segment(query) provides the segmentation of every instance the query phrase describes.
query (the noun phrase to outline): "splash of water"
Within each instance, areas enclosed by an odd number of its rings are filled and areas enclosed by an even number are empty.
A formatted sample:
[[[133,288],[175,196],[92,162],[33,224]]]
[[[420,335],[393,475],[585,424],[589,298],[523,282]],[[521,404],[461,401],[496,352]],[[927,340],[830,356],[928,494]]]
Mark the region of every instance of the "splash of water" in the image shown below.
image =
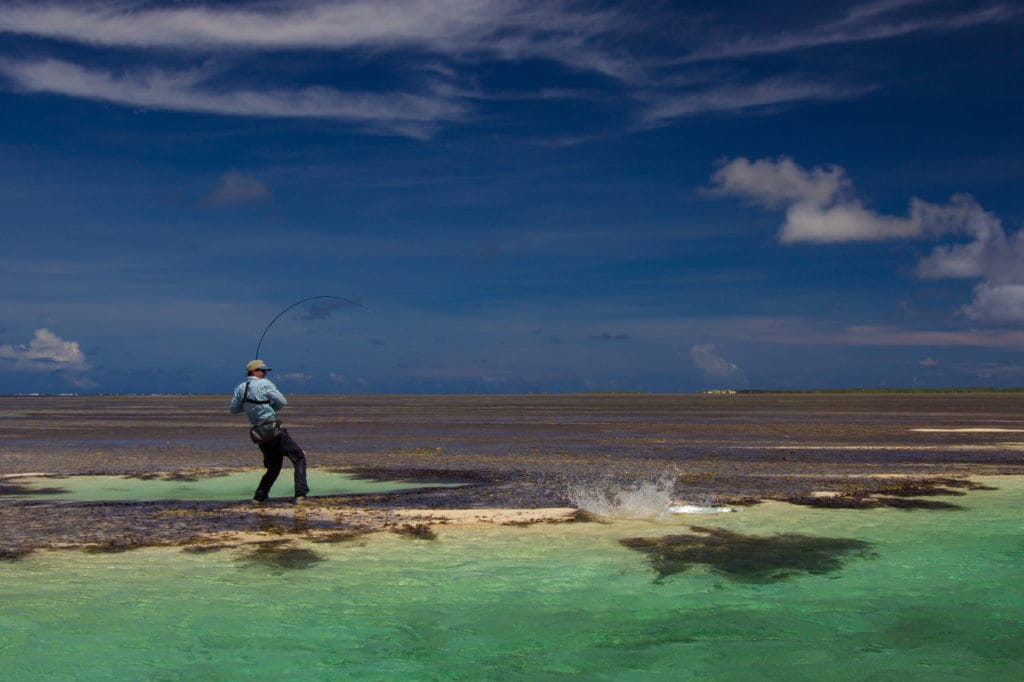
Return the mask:
[[[706,514],[729,513],[737,511],[730,507],[725,506],[707,505],[696,505],[684,504],[682,505],[674,505],[668,508],[672,514]]]
[[[567,496],[575,507],[602,517],[626,519],[658,519],[665,518],[670,514],[669,509],[673,502],[675,479],[675,475],[667,475],[654,480],[624,484],[620,481],[587,482],[570,484],[567,490]]]

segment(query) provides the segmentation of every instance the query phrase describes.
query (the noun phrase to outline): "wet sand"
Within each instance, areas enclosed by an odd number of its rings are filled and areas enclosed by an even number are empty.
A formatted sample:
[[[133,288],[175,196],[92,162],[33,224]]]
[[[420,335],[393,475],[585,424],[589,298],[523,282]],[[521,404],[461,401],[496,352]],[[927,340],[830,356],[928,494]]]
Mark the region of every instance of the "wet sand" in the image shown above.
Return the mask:
[[[768,498],[815,506],[866,508],[889,506],[912,510],[953,510],[956,506],[929,499],[939,494],[984,494],[971,477],[1024,473],[1024,394],[768,394],[746,395],[296,396],[281,417],[310,460],[311,499],[297,509],[288,502],[292,474],[286,467],[274,489],[271,504],[204,502],[71,503],[6,499],[3,493],[17,490],[18,474],[45,473],[59,486],[59,475],[108,474],[144,477],[199,477],[258,466],[260,453],[248,440],[244,419],[227,414],[225,396],[0,397],[0,557],[16,558],[36,549],[62,547],[113,552],[150,545],[181,545],[193,551],[242,542],[265,542],[300,537],[320,542],[344,541],[365,533],[387,531],[428,537],[446,523],[516,524],[588,520],[575,511],[570,489],[615,490],[668,479],[674,500],[684,503],[753,504]],[[316,496],[316,470],[344,471],[378,479],[459,482],[459,488],[423,488],[388,494]]]

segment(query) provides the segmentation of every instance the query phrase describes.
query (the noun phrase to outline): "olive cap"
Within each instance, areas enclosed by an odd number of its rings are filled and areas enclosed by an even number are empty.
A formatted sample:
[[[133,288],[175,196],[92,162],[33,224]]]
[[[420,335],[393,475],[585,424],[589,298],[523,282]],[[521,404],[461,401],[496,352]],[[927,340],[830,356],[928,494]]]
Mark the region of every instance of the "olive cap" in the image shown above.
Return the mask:
[[[271,368],[267,366],[263,360],[257,359],[249,362],[246,366],[246,372],[249,373],[258,370],[271,371]]]

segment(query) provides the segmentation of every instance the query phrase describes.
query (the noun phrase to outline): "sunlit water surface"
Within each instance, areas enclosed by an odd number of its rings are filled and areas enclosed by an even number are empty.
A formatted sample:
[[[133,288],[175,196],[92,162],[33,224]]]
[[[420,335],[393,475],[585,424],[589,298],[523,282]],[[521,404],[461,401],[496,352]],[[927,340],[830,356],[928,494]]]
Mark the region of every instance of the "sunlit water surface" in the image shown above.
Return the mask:
[[[157,548],[117,554],[47,552],[0,564],[2,679],[294,680],[754,680],[1012,680],[1024,670],[1024,589],[1021,584],[1024,555],[1024,484],[1017,478],[984,479],[1000,489],[944,499],[964,506],[964,511],[820,510],[770,503],[728,514],[617,518],[607,524],[536,525],[531,527],[441,528],[435,541],[383,534],[341,544],[302,544],[282,552],[231,550],[200,554]],[[652,556],[624,546],[619,540],[692,534],[691,524],[748,537],[787,534],[863,541],[868,549],[844,555],[822,572],[790,571],[768,580],[746,573],[742,561],[713,569],[701,563],[677,572],[659,573]]]

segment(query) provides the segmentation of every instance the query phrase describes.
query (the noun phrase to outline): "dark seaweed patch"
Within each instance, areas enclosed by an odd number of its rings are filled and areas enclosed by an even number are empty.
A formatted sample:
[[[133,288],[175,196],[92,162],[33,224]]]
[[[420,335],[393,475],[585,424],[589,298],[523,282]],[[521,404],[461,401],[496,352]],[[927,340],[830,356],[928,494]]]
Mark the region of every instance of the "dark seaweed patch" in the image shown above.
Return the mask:
[[[245,553],[241,560],[253,564],[268,566],[274,568],[293,570],[300,570],[307,569],[324,560],[322,556],[311,549],[295,547],[288,541],[259,543],[256,547]]]
[[[787,496],[785,501],[796,505],[830,509],[867,509],[894,508],[908,510],[915,510],[920,509],[946,511],[955,511],[964,509],[960,505],[936,500],[909,499],[908,497],[902,497],[847,495],[821,496],[805,495]]]
[[[884,506],[893,508],[909,510],[922,509],[944,511],[959,511],[965,509],[961,506],[956,504],[934,500],[911,499],[895,497],[891,498],[881,497],[876,499]]]
[[[769,583],[785,580],[800,573],[819,575],[837,571],[842,567],[845,555],[867,556],[871,543],[854,539],[818,537],[794,534],[782,534],[771,536],[744,535],[721,529],[693,526],[693,534],[670,535],[657,538],[632,538],[620,540],[621,544],[644,554],[658,575],[659,582],[672,575],[683,572],[698,564],[702,564],[734,581],[749,583]]]
[[[198,544],[184,546],[181,551],[188,554],[204,554],[217,552],[227,548],[229,545],[221,544]]]
[[[174,473],[152,472],[150,473],[140,473],[127,475],[124,477],[144,481],[151,481],[156,480],[182,482],[198,482],[199,478],[193,475],[181,473]]]
[[[573,512],[569,518],[569,522],[576,523],[593,523],[606,524],[610,523],[594,513],[582,509],[578,509]]]
[[[153,544],[140,537],[128,535],[121,537],[107,540],[97,543],[87,545],[82,549],[87,553],[93,554],[114,553],[120,553],[125,552],[142,547],[149,546]]]
[[[962,488],[973,491],[978,490],[989,491],[998,490],[998,488],[967,479],[960,479],[948,478],[935,478],[925,479],[925,483],[930,485],[939,486],[950,488]]]
[[[37,488],[23,485],[6,483],[0,484],[0,496],[43,495],[55,495],[69,492],[67,489],[56,487]]]
[[[283,535],[286,534],[302,534],[306,532],[310,529],[310,522],[306,516],[298,514],[290,518],[271,515],[260,514],[258,518],[258,526],[260,531],[269,534]]]
[[[204,478],[216,478],[226,476],[230,473],[222,469],[210,468],[192,468],[188,470],[176,471],[133,472],[124,474],[124,477],[144,481],[158,480],[162,481],[185,482],[197,482]]]
[[[437,538],[436,532],[428,524],[422,523],[417,524],[402,524],[391,529],[392,533],[422,539],[433,540]]]
[[[965,479],[942,477],[933,477],[921,479],[887,479],[850,481],[843,484],[836,495],[792,495],[781,498],[792,504],[821,508],[844,509],[874,509],[887,507],[908,510],[924,509],[950,511],[964,509],[959,505],[948,502],[915,498],[941,496],[965,496],[967,491],[992,490],[996,488]]]
[[[929,479],[901,481],[896,483],[884,485],[877,492],[890,496],[907,497],[932,496],[963,496],[967,493],[956,488],[964,488],[968,490],[974,490],[985,487],[967,480],[946,478],[929,478]]]
[[[325,533],[308,538],[314,543],[329,544],[347,542],[355,540],[365,535],[366,531],[352,530],[344,530]]]
[[[12,549],[4,548],[0,548],[0,561],[18,561],[34,551],[32,548],[16,548]]]

